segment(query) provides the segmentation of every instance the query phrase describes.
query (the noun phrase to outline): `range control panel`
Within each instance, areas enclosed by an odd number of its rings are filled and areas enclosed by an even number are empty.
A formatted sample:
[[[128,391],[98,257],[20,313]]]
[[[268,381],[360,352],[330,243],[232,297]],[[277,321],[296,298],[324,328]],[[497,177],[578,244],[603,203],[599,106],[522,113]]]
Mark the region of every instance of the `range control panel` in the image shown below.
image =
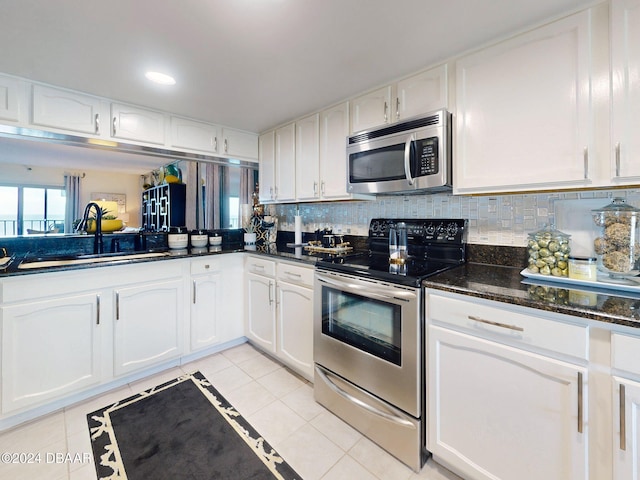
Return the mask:
[[[378,219],[371,219],[369,231],[369,238],[380,240],[388,238],[388,233],[392,226],[399,228],[405,227],[407,231],[407,236],[409,243],[415,243],[419,244],[430,243],[442,243],[461,244],[466,242],[467,230],[467,225],[468,221],[464,219]]]

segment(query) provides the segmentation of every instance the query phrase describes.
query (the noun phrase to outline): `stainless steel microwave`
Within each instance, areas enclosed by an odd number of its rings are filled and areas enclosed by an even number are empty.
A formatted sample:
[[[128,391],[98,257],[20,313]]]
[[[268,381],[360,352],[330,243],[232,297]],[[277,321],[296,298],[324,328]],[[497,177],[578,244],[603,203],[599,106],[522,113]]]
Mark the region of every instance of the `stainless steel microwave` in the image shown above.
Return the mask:
[[[434,193],[451,189],[451,114],[444,109],[432,113],[375,129],[356,133],[347,138],[348,172],[348,193],[382,194],[407,193]]]

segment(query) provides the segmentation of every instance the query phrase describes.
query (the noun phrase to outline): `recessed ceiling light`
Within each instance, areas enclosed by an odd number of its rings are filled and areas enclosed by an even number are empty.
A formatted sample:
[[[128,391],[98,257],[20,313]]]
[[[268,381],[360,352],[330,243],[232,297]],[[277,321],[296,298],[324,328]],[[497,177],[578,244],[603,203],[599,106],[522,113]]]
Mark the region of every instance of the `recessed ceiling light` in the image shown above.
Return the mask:
[[[149,71],[145,74],[146,78],[151,81],[159,84],[166,85],[174,85],[176,82],[174,78],[169,75],[158,72]]]

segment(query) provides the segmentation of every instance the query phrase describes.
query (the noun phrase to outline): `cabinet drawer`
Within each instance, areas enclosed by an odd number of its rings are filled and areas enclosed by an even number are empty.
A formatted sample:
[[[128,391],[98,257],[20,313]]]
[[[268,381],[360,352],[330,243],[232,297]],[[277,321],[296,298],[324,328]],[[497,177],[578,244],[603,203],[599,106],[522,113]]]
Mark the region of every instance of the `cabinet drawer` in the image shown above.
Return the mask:
[[[307,267],[291,264],[293,263],[279,263],[277,266],[277,280],[312,287],[314,278],[314,268]]]
[[[617,333],[611,333],[611,346],[612,366],[613,368],[627,371],[631,373],[640,374],[640,362],[638,359],[638,352],[640,352],[640,336],[636,336]]]
[[[252,273],[274,277],[276,272],[276,265],[275,261],[253,256],[248,256],[246,260],[246,271]]]
[[[204,274],[213,272],[221,270],[220,259],[214,256],[196,259],[191,260],[190,272],[192,275],[199,274]]]
[[[429,295],[425,301],[429,322],[449,325],[474,335],[517,346],[526,346],[544,349],[582,359],[588,359],[588,344],[589,338],[588,327],[543,317],[534,312],[516,311],[512,308],[503,308],[494,302],[469,301],[436,295]]]

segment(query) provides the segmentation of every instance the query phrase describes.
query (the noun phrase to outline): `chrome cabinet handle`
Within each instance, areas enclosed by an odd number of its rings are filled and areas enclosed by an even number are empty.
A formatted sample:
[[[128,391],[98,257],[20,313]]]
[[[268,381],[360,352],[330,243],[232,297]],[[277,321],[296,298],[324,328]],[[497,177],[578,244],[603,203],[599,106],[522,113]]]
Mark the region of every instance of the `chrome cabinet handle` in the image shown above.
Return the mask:
[[[292,277],[301,278],[302,276],[303,275],[299,274],[293,272],[285,271],[284,274]]]
[[[273,285],[271,281],[269,281],[269,288],[268,286],[269,294],[269,305],[272,305],[273,303],[272,289]]]
[[[583,376],[582,372],[577,372],[578,390],[578,423],[577,427],[579,433],[583,433],[583,414],[584,416],[583,407]]]
[[[116,135],[116,131],[117,117],[113,117],[112,128],[112,133],[114,137]]]
[[[321,184],[321,194],[324,195],[325,193],[325,181],[322,181]]]
[[[228,141],[225,137],[224,142],[224,152],[227,153],[228,153]]]
[[[119,292],[116,292],[116,320],[119,320],[120,318],[120,297]]]
[[[96,296],[96,324],[99,325],[100,325],[100,296],[98,293]]]
[[[94,122],[95,130],[95,134],[100,134],[100,114],[98,113],[96,114],[95,115]]]
[[[587,180],[589,179],[589,162],[588,147],[585,147],[583,150],[584,171],[584,179]]]
[[[620,177],[620,144],[618,141],[615,146],[615,175],[616,177]]]
[[[386,101],[384,103],[384,123],[388,123],[388,105]]]
[[[626,451],[626,389],[625,385],[621,384],[619,391],[619,407],[620,413],[619,413],[620,443],[620,450]]]
[[[214,147],[214,151],[216,151],[217,153],[218,148],[218,144],[217,137],[218,136],[214,137],[214,143],[213,141]]]
[[[316,196],[318,195],[318,182],[314,182],[313,185],[313,195]]]
[[[192,298],[193,304],[196,304],[197,302],[197,296],[196,292],[197,288],[196,280],[193,280],[193,300]]]
[[[467,319],[478,322],[490,325],[508,329],[516,331],[523,332],[524,328],[514,325],[506,324],[485,319],[471,315],[469,315]]]
[[[400,102],[399,97],[396,97],[396,119],[399,119],[400,117]]]

